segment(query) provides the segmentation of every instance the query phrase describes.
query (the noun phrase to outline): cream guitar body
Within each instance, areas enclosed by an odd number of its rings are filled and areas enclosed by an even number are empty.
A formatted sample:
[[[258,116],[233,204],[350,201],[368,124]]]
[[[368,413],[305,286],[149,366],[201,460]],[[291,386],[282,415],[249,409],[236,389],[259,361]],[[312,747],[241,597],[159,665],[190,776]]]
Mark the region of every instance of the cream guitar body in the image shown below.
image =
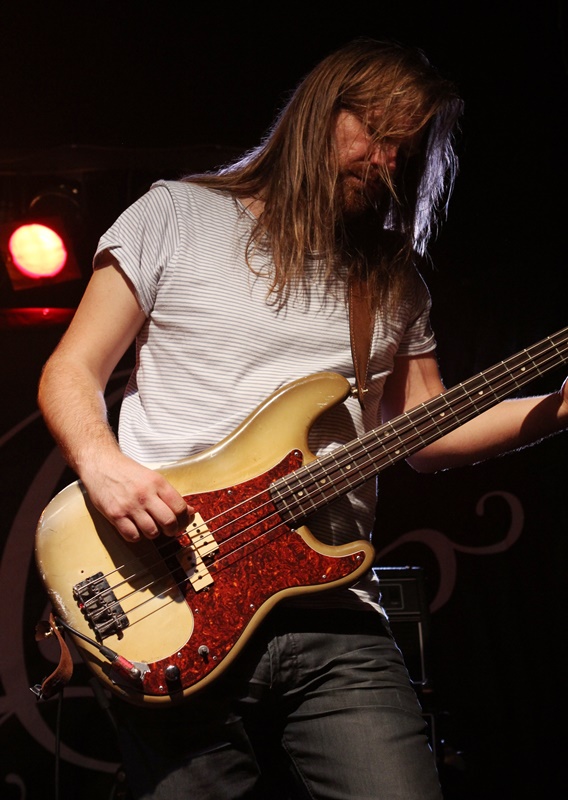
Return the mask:
[[[308,447],[308,433],[315,419],[328,408],[344,400],[352,387],[340,375],[324,373],[298,381],[271,396],[226,439],[206,452],[159,469],[197,511],[193,525],[178,540],[141,541],[134,545],[126,543],[94,508],[79,481],[68,486],[49,503],[39,522],[36,539],[36,562],[55,611],[63,621],[95,644],[71,634],[86,663],[109,688],[134,703],[170,703],[179,701],[217,676],[236,656],[256,626],[277,601],[288,595],[325,589],[353,581],[372,566],[375,552],[366,540],[332,548],[319,543],[305,526],[294,528],[282,520],[269,491],[274,482],[315,459]]]
[[[364,539],[333,548],[320,543],[305,524],[310,514],[447,433],[568,359],[568,328],[564,329],[318,459],[308,448],[309,431],[319,416],[348,397],[352,386],[336,373],[321,373],[293,382],[267,398],[234,432],[217,445],[197,455],[159,469],[196,510],[195,520],[185,533],[176,538],[128,545],[92,506],[80,483],[72,483],[49,503],[38,524],[36,539],[36,563],[54,608],[93,672],[112,690],[133,703],[169,704],[182,700],[214,679],[232,662],[267,612],[284,597],[350,584],[373,566],[374,550]]]

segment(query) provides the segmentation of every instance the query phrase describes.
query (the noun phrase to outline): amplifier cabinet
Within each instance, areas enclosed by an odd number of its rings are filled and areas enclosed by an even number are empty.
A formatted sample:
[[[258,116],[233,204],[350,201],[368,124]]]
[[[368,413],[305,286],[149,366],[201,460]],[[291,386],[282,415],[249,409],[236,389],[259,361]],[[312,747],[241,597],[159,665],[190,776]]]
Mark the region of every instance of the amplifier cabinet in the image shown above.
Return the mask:
[[[419,566],[402,566],[400,567],[375,567],[373,571],[379,580],[380,602],[388,616],[393,634],[404,657],[412,682],[422,687],[428,684],[427,650],[429,631],[429,613],[424,588],[424,570]]]

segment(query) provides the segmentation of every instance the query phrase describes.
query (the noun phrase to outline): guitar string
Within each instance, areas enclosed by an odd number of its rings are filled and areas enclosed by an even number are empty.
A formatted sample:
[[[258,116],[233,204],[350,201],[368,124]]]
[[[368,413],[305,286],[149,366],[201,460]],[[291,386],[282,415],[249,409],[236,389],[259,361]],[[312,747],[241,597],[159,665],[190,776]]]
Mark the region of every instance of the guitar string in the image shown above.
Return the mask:
[[[305,467],[301,468],[291,475],[277,480],[276,483],[281,482],[287,483],[290,478],[294,479],[294,477],[296,477],[298,481],[305,491],[306,487],[306,483],[302,481],[300,477],[298,477],[298,474],[308,472],[312,478],[313,480],[314,478],[313,474],[312,476],[311,474],[313,466],[317,467],[321,472],[321,464],[317,462],[315,462]],[[334,453],[330,454],[329,455],[324,457],[326,459],[331,458],[335,464],[337,469],[342,470],[343,468],[342,464],[337,461],[337,453],[335,450]],[[369,460],[366,466],[372,465],[373,469],[373,474],[376,474],[376,469],[377,461],[374,457],[371,462]],[[214,562],[220,566],[220,562],[224,560],[224,558],[228,557],[236,552],[237,548],[235,548],[235,549],[227,554],[216,562]],[[524,376],[523,375],[523,380],[521,384],[519,384],[519,385],[533,379],[533,378],[530,372]],[[392,462],[392,457],[387,448],[385,454],[387,460],[389,464]],[[418,438],[420,443],[419,442],[419,447],[424,446],[423,440],[419,435],[418,437],[414,436],[414,439]],[[240,531],[236,534],[234,535],[241,535],[247,531],[248,530],[250,530],[250,526],[248,529],[246,527],[245,529]],[[367,480],[368,478],[362,470],[359,470],[361,473],[364,480]],[[148,588],[152,585],[151,583],[146,585],[146,587],[142,587],[142,589],[138,589],[134,591],[140,591],[143,589]],[[403,438],[399,435],[398,439],[401,444],[405,443]],[[513,379],[509,379],[506,383],[516,383],[518,382]],[[492,369],[498,369],[502,368],[502,364],[498,365],[494,365],[496,366]],[[252,500],[256,499],[254,496],[250,498],[249,499],[248,497],[246,502],[250,502]],[[152,568],[152,564],[150,566],[145,568],[146,573],[147,572]],[[231,536],[227,541],[231,542],[231,539],[235,538],[235,536]],[[381,449],[385,450],[384,443],[381,444]],[[236,519],[232,521],[231,522],[231,523],[238,522],[239,518]],[[374,448],[371,448],[371,450],[369,450],[369,455],[373,452]],[[353,484],[349,484],[349,490],[353,488]],[[301,506],[301,501],[296,503],[300,508]],[[238,508],[238,504],[237,506],[233,506],[231,510]],[[441,396],[441,400],[442,399],[446,400],[447,398]],[[478,411],[472,413],[472,416],[479,412],[476,412]],[[262,494],[265,494],[267,490],[265,489]],[[270,533],[270,528],[267,532],[266,530],[265,533]],[[245,547],[247,545],[245,544],[250,544],[250,542],[244,544]],[[215,518],[214,516],[210,522],[214,520]],[[187,582],[187,578],[186,580],[185,578],[183,582]],[[449,422],[450,426],[452,424],[450,420]],[[436,437],[435,438],[440,434],[436,433]],[[116,588],[121,584],[117,584]],[[366,449],[363,445],[363,449],[366,450]],[[407,451],[405,451],[405,456],[407,453]],[[378,468],[382,470],[383,467]],[[175,587],[171,586],[170,589]],[[493,403],[493,400],[491,400],[491,403]],[[450,392],[454,390],[449,390]],[[476,380],[474,379],[469,379],[472,380]],[[459,387],[455,387],[453,388],[457,388]],[[438,399],[440,398],[436,398],[434,399]],[[346,449],[347,452],[347,448],[343,448]],[[308,492],[309,496],[310,492]],[[136,577],[135,575],[132,577]],[[182,584],[178,584],[178,586],[180,585]],[[408,413],[411,414],[411,412]],[[319,488],[318,491],[320,491]],[[281,499],[283,499],[282,496]],[[280,521],[279,524],[281,524]],[[110,572],[109,575],[111,574]]]
[[[376,458],[375,460],[374,458],[373,463],[374,474],[376,474]],[[222,558],[216,562],[220,568],[220,562],[224,559]],[[236,551],[234,549],[231,553],[227,554],[227,556],[232,554]],[[142,589],[151,586],[151,583],[146,586],[147,587],[142,587]],[[529,379],[533,379],[528,377],[525,378],[525,382]],[[338,468],[342,469],[341,468],[341,465],[337,464]],[[142,590],[140,589],[136,589],[138,590],[134,590],[135,592],[140,591]],[[149,598],[149,600],[143,602],[147,602],[154,598]],[[183,583],[188,582],[186,581],[188,580],[184,579]],[[269,530],[264,532],[266,533],[270,532],[270,528]],[[243,531],[240,531],[239,534],[243,534]],[[337,463],[337,459],[335,457],[335,463]],[[250,544],[250,542],[246,543],[245,544],[246,547],[246,544]],[[146,568],[147,573],[149,568]],[[122,601],[125,598],[121,598]],[[511,382],[515,382],[514,380]],[[423,446],[422,444],[419,446]],[[390,458],[390,454],[386,454],[389,455]],[[217,570],[214,571],[218,571],[218,568]],[[361,474],[364,475],[364,473]],[[172,588],[174,587],[169,587]]]
[[[288,531],[280,520],[279,524],[265,531],[259,536],[234,549],[216,561],[208,565],[208,570],[214,573],[218,573],[230,566],[230,564],[224,564],[228,557],[233,556],[249,545],[257,544],[258,547],[260,538],[268,536],[272,534],[271,542],[282,536]],[[126,600],[146,590],[159,585],[166,577],[173,577],[173,570],[169,573],[152,579],[144,586],[135,588],[129,593],[121,597],[117,600],[107,605],[107,608],[112,609],[116,611]],[[100,603],[101,596],[104,596],[105,592],[112,591],[125,584],[130,585],[129,581],[134,580],[142,574],[151,574],[152,569],[158,567],[163,567],[164,561],[161,559],[152,565],[143,568],[129,578],[123,580],[114,586],[102,590],[95,596],[87,601],[85,606],[96,597]],[[191,582],[191,578],[187,576],[182,580],[171,583],[160,591],[160,598],[186,585]],[[127,610],[131,614],[137,611],[158,598],[155,594]],[[127,627],[131,628],[134,625],[142,621],[142,619],[140,619]],[[175,557],[175,552],[171,555]],[[179,568],[183,571],[183,566]],[[175,602],[172,598],[171,602]]]
[[[84,601],[83,606],[87,607],[99,603],[106,592],[116,591],[123,585],[128,585],[144,574],[149,574],[152,578],[147,584],[141,587],[133,588],[131,592],[124,595],[113,603],[106,605],[107,609],[116,610],[125,600],[162,582],[167,575],[162,575],[157,578],[152,576],[152,571],[163,566],[167,558],[174,558],[188,550],[193,550],[193,542],[188,546],[180,546],[176,550],[177,538],[156,549],[156,555],[162,556],[152,563],[144,565],[141,569],[111,586],[103,588],[96,594]],[[262,531],[261,534],[238,545],[213,562],[207,565],[207,569],[216,573],[230,566],[223,563],[228,559],[234,558],[239,551],[258,543],[260,538],[268,536],[284,526],[282,520],[278,519],[278,524]],[[271,517],[278,517],[278,513],[270,499],[253,510],[261,510],[271,507],[271,514],[260,517],[228,538],[222,545],[233,542],[237,538],[250,533],[260,524],[267,524]],[[209,523],[246,504],[262,498],[269,493],[269,486],[262,491],[244,500],[212,518]],[[166,594],[192,581],[187,573],[184,579],[164,587],[159,594]],[[128,566],[125,562],[124,564],[109,571],[106,575],[95,578],[90,582],[93,586],[103,578],[108,578]],[[246,519],[250,512],[225,523],[214,532],[216,533]],[[129,609],[130,614],[157,597],[153,596]],[[175,569],[185,571],[181,563]],[[173,578],[173,570],[167,574]],[[281,535],[288,531],[284,528]],[[152,558],[154,553],[147,556]],[[136,566],[136,561],[131,562]],[[89,585],[88,580],[85,585]]]
[[[339,468],[349,471],[353,463],[358,460],[351,455],[353,450],[368,451],[372,458],[365,464],[359,464],[358,468],[364,482],[384,469],[456,427],[455,418],[460,418],[459,425],[479,414],[504,396],[503,389],[509,387],[508,393],[535,379],[538,375],[560,364],[557,358],[564,359],[562,353],[553,353],[542,368],[544,362],[532,365],[531,369],[526,369],[524,362],[519,362],[515,367],[522,372],[513,376],[510,372],[500,376],[500,382],[495,381],[488,385],[486,380],[490,373],[502,372],[507,362],[501,362],[483,373],[483,379],[490,391],[482,393],[474,402],[465,394],[468,384],[478,383],[480,392],[479,375],[444,392],[395,419],[369,432],[356,441],[342,446],[305,468],[320,472],[324,476],[330,472],[326,463],[337,460],[342,453],[349,455],[349,459],[339,464]],[[459,400],[466,403],[467,416],[463,419],[463,411],[456,413],[449,399],[452,395],[461,393]],[[285,483],[297,482],[302,490],[301,469],[281,479]],[[330,502],[327,498],[323,501],[322,479],[320,479],[318,493],[322,498],[322,504]],[[424,436],[420,429],[425,421],[429,423],[427,430],[428,436]],[[355,489],[355,482],[348,475],[349,490]],[[377,446],[383,452],[382,461],[376,458]],[[362,469],[371,466],[371,475],[364,473]],[[445,416],[447,408],[453,413],[450,418]],[[327,482],[330,489],[335,490],[335,484]],[[406,421],[404,426],[399,423],[403,417]],[[312,502],[312,511],[319,506]],[[551,349],[558,350],[558,342]],[[429,410],[436,405],[435,412]],[[564,349],[568,340],[565,336]],[[334,491],[338,495],[344,492]],[[533,360],[532,355],[527,363]]]
[[[340,447],[333,452],[276,480],[273,484],[229,509],[233,511],[264,496],[271,494],[271,490],[281,484],[285,485],[297,508],[302,509],[305,504],[305,496],[310,497],[315,492],[310,486],[317,485],[317,494],[321,494],[321,479],[315,473],[322,473],[328,476],[337,471],[342,475],[347,466],[338,457],[339,452],[348,453],[353,449],[361,449],[368,459],[357,468],[361,476],[361,481],[366,481],[385,467],[396,461],[392,454],[397,455],[397,450],[404,446],[404,452],[400,457],[406,457],[409,453],[408,446],[410,442],[417,443],[417,449],[442,435],[439,430],[444,432],[456,426],[454,419],[444,420],[445,425],[432,421],[433,415],[425,410],[426,405],[435,404],[435,401],[441,401],[447,405],[447,395],[465,387],[468,383],[477,381],[481,376],[486,383],[486,378],[491,372],[502,371],[506,362],[501,362],[485,372],[443,393],[437,397],[403,415],[399,419],[407,417],[406,426],[401,428],[401,433],[391,430],[395,427],[396,419],[370,432],[356,442]],[[229,544],[235,539],[244,535],[260,524],[267,524],[271,516],[276,516],[279,522],[275,527],[264,530],[259,535],[263,537],[278,529],[283,523],[277,507],[273,509],[274,500],[271,495],[264,504],[264,508],[271,507],[272,511],[268,517],[260,517],[255,522],[230,536],[226,541],[222,542],[223,545]],[[510,375],[500,376],[503,386],[519,387],[530,381],[534,380],[534,373],[543,373],[552,367],[533,364],[530,370],[524,370],[520,377]],[[223,562],[244,547],[258,543],[260,537],[258,536],[238,545],[215,561],[208,565],[208,569],[219,572]],[[422,413],[424,419],[431,422],[431,427],[436,428],[434,434],[425,439],[416,429],[416,424],[413,418],[419,415],[414,412]],[[503,390],[497,383],[497,390],[493,385],[488,397],[485,393],[477,405],[481,405],[483,410],[496,402],[492,395],[499,395]],[[151,580],[146,586],[138,588],[116,601],[116,605],[135,594],[150,588],[154,584],[164,580],[164,575],[155,580]],[[114,586],[112,590],[116,589],[144,572],[148,573],[156,566],[164,561],[160,561],[145,567],[142,572],[135,573]],[[228,526],[232,526],[249,516],[251,512],[247,512],[247,514],[223,524],[214,533],[218,533]],[[480,412],[477,408],[475,403],[465,398],[467,402],[467,409],[472,408],[468,418],[475,416]],[[387,429],[385,436],[397,439],[394,445],[385,444],[385,440],[379,442],[380,434]],[[165,590],[165,594],[175,588],[179,588],[191,580],[188,575],[183,581],[173,584]],[[293,504],[286,500],[282,492],[278,498],[285,506],[285,511],[289,512]],[[226,509],[220,514],[215,516],[205,523],[207,527],[213,522],[220,519],[228,513]],[[355,484],[347,479],[347,489],[338,493],[335,489],[335,494],[342,494],[355,488]],[[301,487],[302,497],[298,496],[298,488],[294,489],[290,486],[290,482],[295,482]],[[377,459],[374,454],[378,446],[383,451],[382,458]],[[153,597],[147,599],[137,607],[130,609],[130,613],[155,598]],[[332,462],[335,469],[326,469],[324,462]],[[558,357],[558,352],[547,360],[554,363]],[[404,439],[404,435],[410,429],[412,436],[408,439]],[[370,448],[363,441],[368,438],[373,443]],[[550,349],[558,350],[558,343],[551,344]],[[125,565],[109,572],[107,577],[125,566]],[[262,512],[263,504],[252,510]],[[372,467],[372,475],[367,475],[365,470]],[[305,481],[303,477],[306,473],[309,477],[309,481]],[[350,455],[349,466],[353,464],[353,459]],[[377,466],[381,460],[385,463],[381,466]],[[334,486],[333,481],[328,480],[327,483]],[[523,362],[515,368],[523,367]],[[167,543],[171,549],[173,543]],[[91,597],[87,603],[95,599]],[[326,504],[331,501],[325,499]],[[523,353],[528,354],[528,349]],[[517,354],[514,359],[522,354]],[[531,350],[538,346],[539,342]],[[528,357],[529,361],[534,359]]]

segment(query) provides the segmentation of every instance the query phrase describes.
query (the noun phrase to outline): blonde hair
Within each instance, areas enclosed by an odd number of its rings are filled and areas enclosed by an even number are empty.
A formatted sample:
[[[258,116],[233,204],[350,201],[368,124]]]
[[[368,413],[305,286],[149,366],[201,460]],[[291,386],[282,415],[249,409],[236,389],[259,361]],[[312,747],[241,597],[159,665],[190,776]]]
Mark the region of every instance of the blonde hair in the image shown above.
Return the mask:
[[[305,280],[306,258],[317,255],[322,279],[365,279],[373,305],[398,300],[409,267],[427,251],[427,245],[440,219],[445,216],[458,165],[452,140],[463,106],[453,84],[439,75],[421,51],[398,44],[358,38],[325,58],[301,81],[260,145],[232,164],[213,173],[188,176],[184,179],[233,193],[237,198],[254,197],[263,200],[263,210],[252,231],[247,250],[248,264],[255,249],[270,251],[275,269],[269,277],[269,294],[280,303],[285,302],[292,288]],[[373,142],[422,133],[418,153],[409,156],[393,183],[385,169],[383,178],[390,191],[386,206],[375,210],[375,235],[368,246],[353,245],[343,219],[337,195],[338,164],[334,144],[335,122],[341,109],[358,114],[364,122],[373,115]]]

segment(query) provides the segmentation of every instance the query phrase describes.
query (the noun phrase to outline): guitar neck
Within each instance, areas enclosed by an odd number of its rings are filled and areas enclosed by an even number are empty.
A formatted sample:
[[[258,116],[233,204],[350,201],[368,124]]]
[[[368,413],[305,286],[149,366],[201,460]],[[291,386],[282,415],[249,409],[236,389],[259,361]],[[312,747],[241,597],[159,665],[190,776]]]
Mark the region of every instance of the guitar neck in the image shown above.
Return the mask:
[[[309,464],[278,480],[272,485],[271,494],[283,518],[289,523],[298,524],[315,511],[371,479],[384,469],[400,461],[475,417],[532,381],[568,361],[568,331],[567,327],[438,395]]]

